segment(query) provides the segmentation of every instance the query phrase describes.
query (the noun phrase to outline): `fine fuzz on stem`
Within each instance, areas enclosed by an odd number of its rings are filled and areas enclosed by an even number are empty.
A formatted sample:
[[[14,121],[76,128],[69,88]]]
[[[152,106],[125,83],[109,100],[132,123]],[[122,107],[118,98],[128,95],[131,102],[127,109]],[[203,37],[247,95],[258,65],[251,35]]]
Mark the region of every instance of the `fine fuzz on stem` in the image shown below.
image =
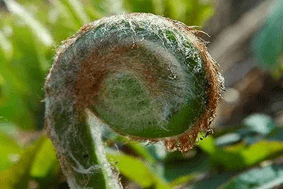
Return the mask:
[[[209,131],[209,127],[214,117],[222,86],[222,78],[218,71],[217,65],[208,53],[203,41],[194,35],[200,32],[179,22],[150,14],[140,14],[135,13],[112,16],[101,19],[84,26],[77,34],[64,42],[57,52],[53,66],[46,80],[46,122],[48,134],[55,145],[64,171],[68,178],[68,182],[75,187],[108,188],[121,187],[117,183],[111,181],[111,171],[103,153],[100,132],[106,126],[121,134],[137,140],[158,141],[163,141],[169,150],[177,149],[183,152],[191,149],[195,142],[197,135],[200,131]],[[99,182],[102,186],[97,186]]]

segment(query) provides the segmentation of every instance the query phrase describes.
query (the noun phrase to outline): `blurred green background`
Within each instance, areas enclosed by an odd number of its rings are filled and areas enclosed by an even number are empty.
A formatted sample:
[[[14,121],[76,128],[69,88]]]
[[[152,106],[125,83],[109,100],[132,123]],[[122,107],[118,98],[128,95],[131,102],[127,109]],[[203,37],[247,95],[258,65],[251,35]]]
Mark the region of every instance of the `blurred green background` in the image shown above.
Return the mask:
[[[226,0],[104,0],[35,0],[29,1],[0,0],[0,189],[19,188],[68,188],[58,162],[54,148],[49,140],[44,135],[44,80],[52,64],[52,60],[57,48],[61,42],[74,34],[85,24],[105,16],[130,12],[148,12],[168,17],[185,23],[191,26],[198,26],[212,36],[200,36],[210,41],[209,48],[213,56],[221,65],[226,82],[226,91],[218,111],[218,116],[214,124],[214,135],[205,137],[205,133],[200,134],[197,147],[186,154],[178,152],[167,152],[161,144],[149,144],[133,142],[109,132],[105,133],[105,146],[108,158],[112,165],[118,168],[122,184],[129,189],[142,188],[162,189],[167,188],[277,188],[283,187],[283,114],[283,0],[250,0],[246,1]]]

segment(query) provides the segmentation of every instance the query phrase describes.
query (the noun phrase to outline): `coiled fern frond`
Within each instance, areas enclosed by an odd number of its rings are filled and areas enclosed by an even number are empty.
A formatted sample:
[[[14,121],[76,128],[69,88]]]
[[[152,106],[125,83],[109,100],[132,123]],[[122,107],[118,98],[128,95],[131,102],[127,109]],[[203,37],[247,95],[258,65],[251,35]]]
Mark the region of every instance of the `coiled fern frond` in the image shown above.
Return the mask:
[[[201,131],[208,131],[215,114],[215,110],[219,99],[223,80],[219,72],[218,66],[208,53],[203,41],[195,35],[200,32],[179,22],[155,15],[133,13],[107,17],[93,22],[85,26],[75,35],[64,42],[57,52],[53,66],[46,80],[46,122],[48,133],[56,147],[64,171],[68,178],[69,185],[75,188],[94,188],[99,183],[105,183],[96,188],[119,188],[119,184],[111,179],[111,170],[103,152],[101,137],[101,131],[106,125],[121,134],[138,140],[157,141],[164,141],[166,147],[170,150],[178,149],[183,152],[190,150],[194,145],[197,135]]]

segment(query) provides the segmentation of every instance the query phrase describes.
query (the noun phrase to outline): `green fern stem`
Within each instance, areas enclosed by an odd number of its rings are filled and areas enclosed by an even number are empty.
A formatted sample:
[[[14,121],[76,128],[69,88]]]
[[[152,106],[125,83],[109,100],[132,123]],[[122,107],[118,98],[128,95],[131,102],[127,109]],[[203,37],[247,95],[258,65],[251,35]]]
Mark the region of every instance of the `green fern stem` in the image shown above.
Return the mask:
[[[57,150],[63,171],[67,177],[69,185],[74,188],[117,188],[121,187],[117,180],[113,178],[111,168],[104,155],[101,136],[104,127],[108,127],[121,134],[138,140],[163,141],[169,150],[177,149],[183,152],[192,149],[199,131],[209,131],[209,126],[214,116],[217,103],[221,92],[222,80],[216,64],[208,53],[204,44],[195,34],[200,32],[179,22],[150,14],[139,14],[133,13],[113,16],[101,19],[84,26],[77,34],[64,42],[57,52],[53,66],[46,80],[46,125],[48,133]]]

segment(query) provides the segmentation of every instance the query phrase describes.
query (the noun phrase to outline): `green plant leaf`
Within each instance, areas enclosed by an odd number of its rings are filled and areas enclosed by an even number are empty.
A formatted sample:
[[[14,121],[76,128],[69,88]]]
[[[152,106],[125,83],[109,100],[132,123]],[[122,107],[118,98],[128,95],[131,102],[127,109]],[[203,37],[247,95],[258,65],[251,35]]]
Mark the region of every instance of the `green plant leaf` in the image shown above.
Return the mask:
[[[89,23],[91,21],[87,14],[85,13],[83,5],[80,1],[76,0],[61,0],[61,2],[56,2],[60,4],[61,8],[66,7],[67,9],[63,8],[66,10],[64,12],[72,15],[80,24],[81,25]]]
[[[152,13],[162,15],[169,18],[178,20],[187,24],[188,25],[198,26],[202,26],[214,13],[214,5],[212,0],[180,0],[176,1],[168,0],[123,0],[123,4],[125,9],[129,12],[141,12]]]
[[[0,95],[0,107],[1,105],[0,113],[4,118],[16,124],[20,127],[24,129],[33,129],[35,126],[35,122],[34,118],[32,114],[27,107],[26,103],[19,94],[15,94],[18,92],[16,91],[12,91],[14,90],[8,82],[3,86],[1,87],[2,95],[1,97]]]
[[[282,155],[283,151],[283,142],[264,141],[260,141],[251,146],[247,148],[243,148],[240,152],[245,161],[245,165],[246,165],[250,166],[258,163],[266,159],[277,157],[278,155]]]
[[[57,25],[54,24],[57,29],[57,27],[61,29],[62,29],[62,26],[67,26],[67,27],[72,29],[74,33],[80,26],[80,22],[73,14],[67,5],[62,1],[52,1],[52,7],[60,12],[60,16],[63,17],[56,22],[61,24]],[[69,36],[67,35],[64,37],[66,38]],[[57,35],[58,35],[58,33],[54,33]],[[64,39],[63,37],[62,39]]]
[[[86,14],[82,3],[80,2],[82,1],[76,0],[68,0],[68,2],[72,8],[78,18],[81,20],[82,24],[86,24],[90,22],[91,21],[87,14]]]
[[[19,160],[22,153],[22,149],[21,148],[13,138],[12,138],[5,133],[1,131],[0,132],[0,171],[2,171],[6,169],[8,167],[14,164]]]
[[[15,164],[11,167],[1,172],[0,173],[0,180],[1,180],[0,184],[0,188],[6,189],[21,188],[28,188],[28,185],[30,181],[30,174],[29,174],[33,163],[37,153],[45,139],[42,137],[31,147],[26,150],[25,151],[22,156],[19,162]]]
[[[174,19],[176,19],[185,23],[188,25],[195,26],[201,26],[214,14],[214,10],[213,1],[209,0],[202,1],[198,0],[183,0],[177,1],[165,0],[164,6],[164,10],[163,15]]]
[[[169,184],[171,188],[178,186],[179,186],[192,180],[195,179],[196,176],[193,174],[189,175],[187,175],[179,177],[176,179],[170,182],[170,184]]]
[[[271,117],[267,115],[263,114],[254,114],[249,116],[243,120],[244,124],[249,127],[252,131],[259,133],[263,135],[266,135],[272,131],[275,127],[275,125]]]
[[[165,177],[167,181],[172,182],[177,179],[180,178],[185,177],[185,178],[190,175],[195,175],[204,174],[208,172],[211,165],[207,155],[202,152],[188,152],[187,154],[183,154],[180,152],[170,152],[172,153],[168,153],[164,161],[165,161],[164,168],[164,177]],[[190,156],[193,156],[189,158],[185,158],[185,156],[191,155],[188,153],[194,153]],[[196,155],[192,155],[195,153],[196,153]]]
[[[152,170],[150,168],[146,163],[139,159],[122,153],[108,150],[106,154],[108,159],[111,164],[118,168],[118,169],[123,175],[137,183],[143,188],[155,186],[157,188],[163,189],[170,188],[169,185]]]
[[[151,0],[125,0],[123,1],[124,5],[129,12],[143,12],[154,13],[153,1]]]
[[[32,129],[39,125],[43,126],[43,108],[41,102],[43,98],[43,93],[42,86],[44,82],[45,75],[43,71],[44,64],[43,60],[45,59],[38,51],[44,52],[44,49],[39,41],[35,38],[30,38],[31,34],[31,30],[27,27],[21,26],[18,25],[15,18],[11,16],[11,25],[13,29],[13,34],[10,38],[10,40],[16,53],[15,53],[10,61],[5,61],[1,62],[0,67],[1,76],[2,76],[5,82],[1,85],[0,106],[1,104],[0,114],[9,121],[15,123],[23,129]]]
[[[212,137],[208,137],[204,140],[199,142],[199,146],[202,150],[208,154],[212,161],[214,165],[215,166],[222,169],[233,169],[245,167],[244,161],[242,158],[240,153],[234,152],[236,153],[226,151],[225,149],[217,147],[214,143],[214,139]]]
[[[253,188],[262,189],[267,189],[272,188],[279,185],[283,183],[283,165],[273,165],[268,167],[260,168],[255,168],[246,172],[243,173],[232,179],[220,187],[222,189],[227,188],[236,188],[255,189]]]
[[[223,173],[216,174],[212,174],[209,178],[205,178],[198,181],[199,182],[194,183],[192,188],[195,189],[210,189],[215,189],[222,185],[224,183],[225,183],[234,176],[233,172],[221,172]],[[238,189],[238,188],[234,188],[234,189]],[[243,189],[241,188],[239,188],[239,189]],[[231,187],[230,189],[232,189]]]
[[[34,161],[30,171],[30,175],[33,177],[42,178],[46,178],[54,169],[58,171],[59,165],[58,159],[57,158],[55,149],[50,139],[46,138],[45,138],[43,143],[41,147],[38,151],[36,155],[36,157]]]
[[[207,137],[205,141],[201,141],[199,145],[201,149],[209,155],[213,162],[215,166],[224,169],[239,169],[252,166],[259,163],[264,160],[271,158],[277,157],[283,153],[283,142],[263,141],[258,142],[250,146],[247,146],[243,143],[232,146],[227,146],[229,147],[223,148],[217,147],[214,143],[214,139],[211,137]]]
[[[269,134],[266,138],[267,140],[278,141],[283,141],[283,128],[277,127],[270,133]]]
[[[13,54],[13,48],[12,44],[7,38],[4,33],[0,30],[0,51],[3,51],[3,53],[6,59],[11,59]]]
[[[156,160],[154,158],[149,152],[146,147],[141,144],[137,142],[129,142],[128,145],[137,153],[141,156],[148,162],[152,164],[155,164],[156,162]]]
[[[282,20],[283,14],[283,10],[282,12],[283,5],[283,1],[279,0],[275,1],[271,7],[272,8],[268,17],[267,23],[266,24],[261,31],[257,34],[253,40],[253,47],[255,55],[257,59],[257,63],[259,63],[263,68],[268,69],[273,71],[283,66],[281,64],[281,66],[277,64],[278,57],[283,54],[283,39],[282,30],[283,18]]]
[[[27,11],[26,12],[25,8],[13,0],[4,0],[5,3],[9,11],[10,11],[16,15],[26,23],[31,29],[37,37],[44,45],[49,46],[53,45],[54,43],[53,39],[48,30],[39,22]]]
[[[16,138],[18,136],[19,132],[19,130],[16,125],[10,122],[9,122],[2,117],[0,115],[0,131],[1,133],[5,133],[8,137],[9,136]]]

